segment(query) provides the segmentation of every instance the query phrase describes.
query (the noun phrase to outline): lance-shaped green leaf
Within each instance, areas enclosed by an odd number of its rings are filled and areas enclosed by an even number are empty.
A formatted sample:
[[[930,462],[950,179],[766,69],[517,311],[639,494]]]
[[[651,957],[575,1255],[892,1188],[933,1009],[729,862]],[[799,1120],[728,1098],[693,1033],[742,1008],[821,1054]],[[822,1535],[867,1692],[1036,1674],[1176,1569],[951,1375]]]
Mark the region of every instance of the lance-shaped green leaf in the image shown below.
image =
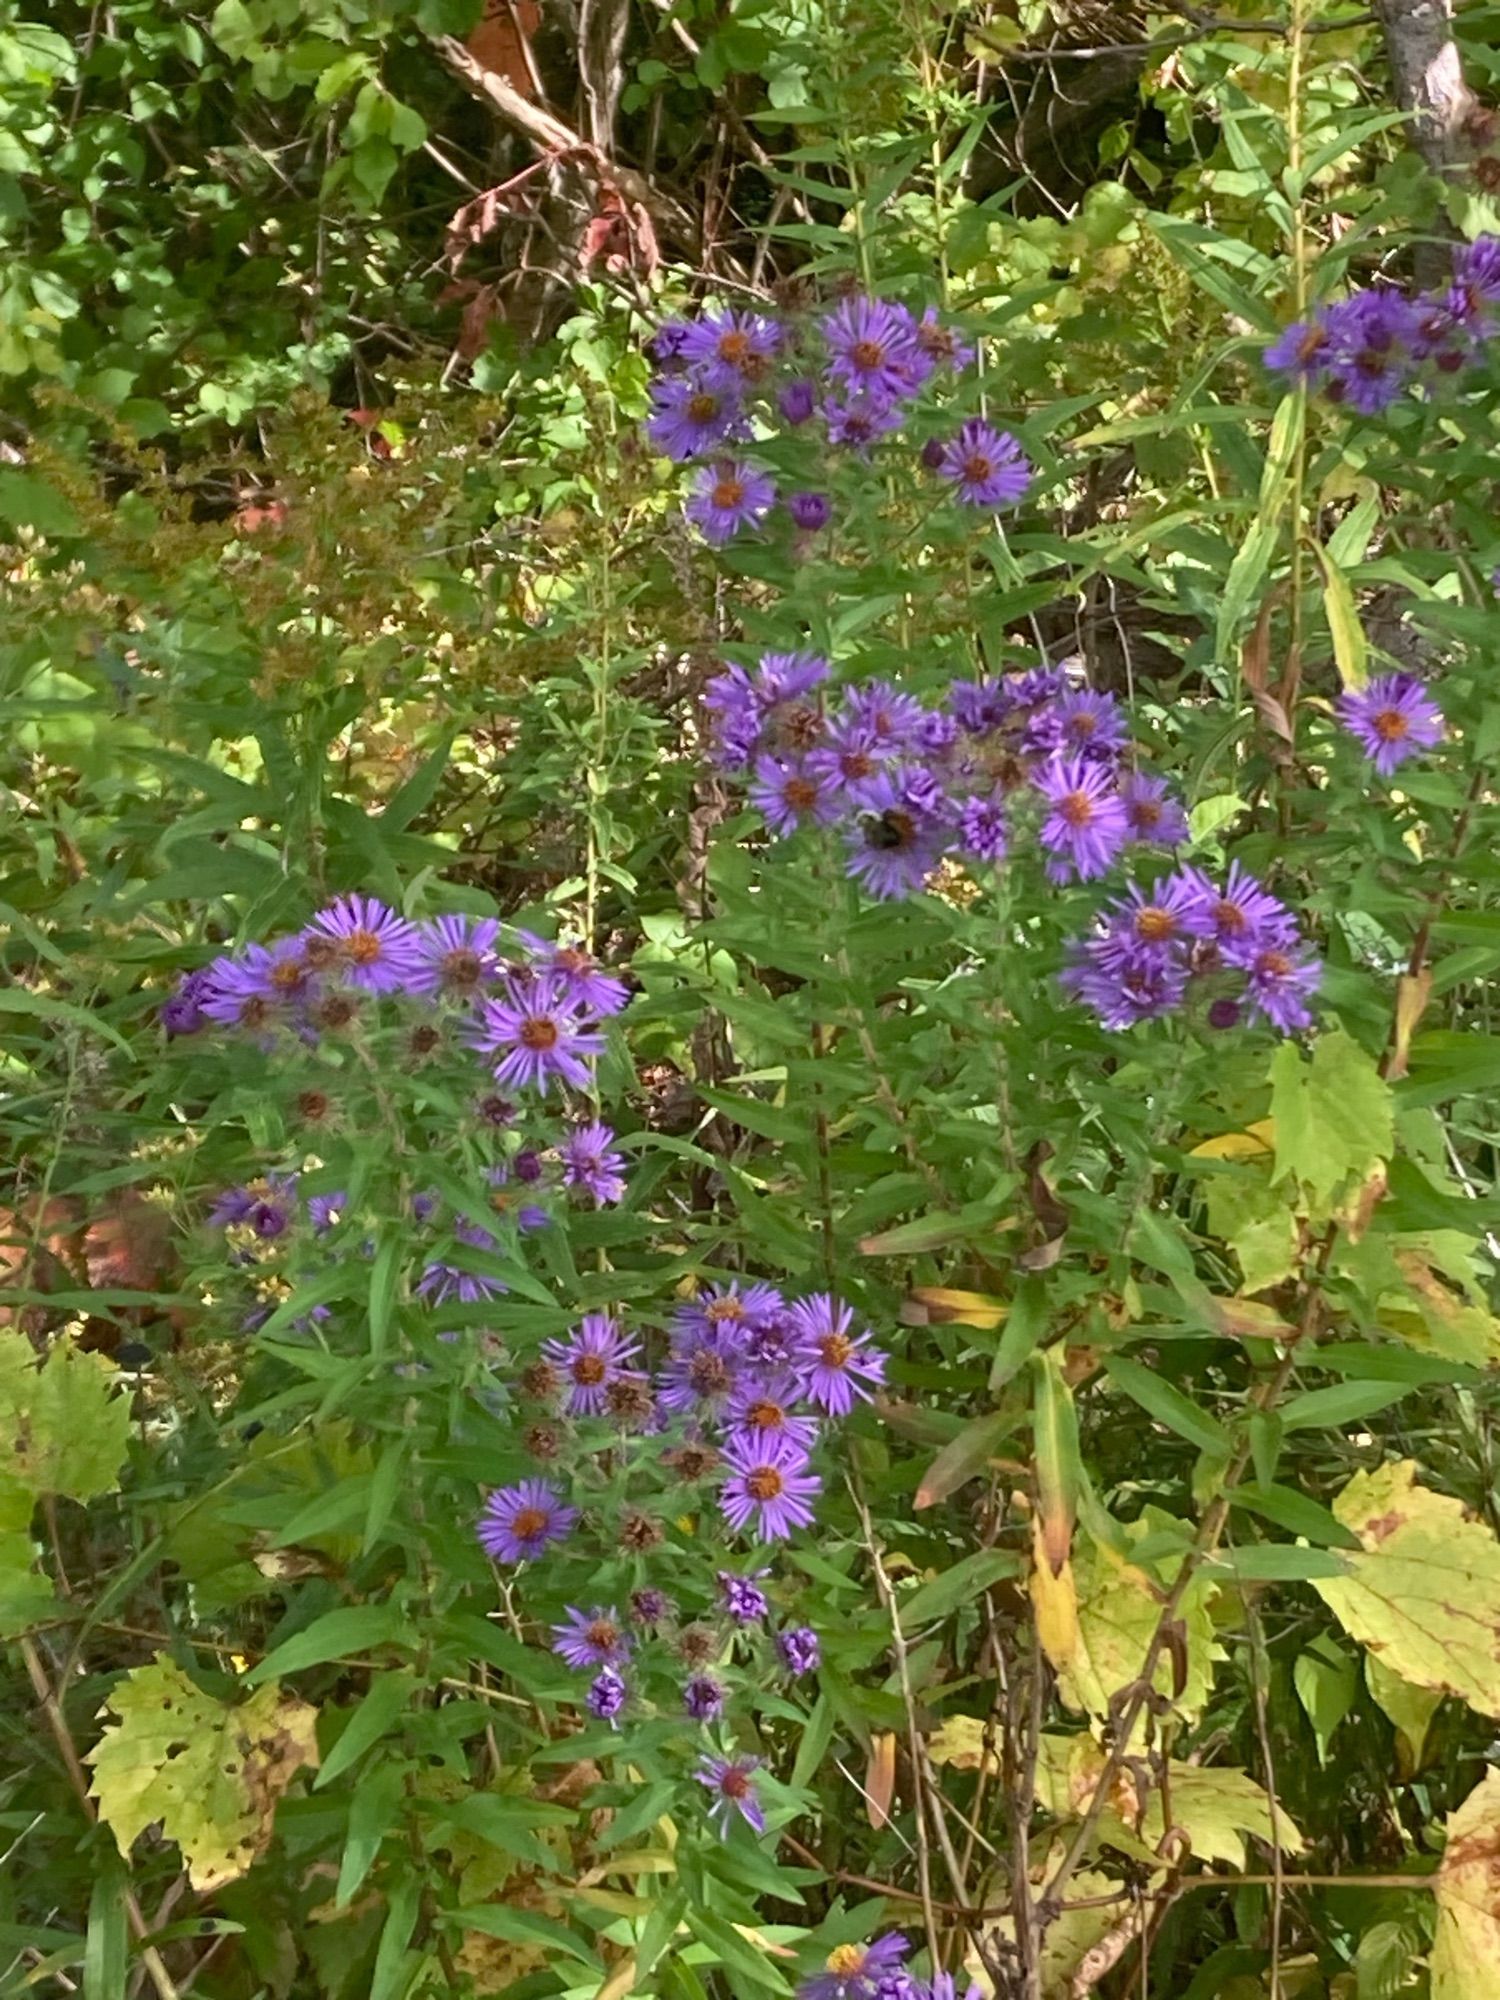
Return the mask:
[[[1064,1377],[1056,1350],[1049,1349],[1033,1357],[1033,1429],[1038,1512],[1041,1531],[1040,1547],[1056,1576],[1069,1556],[1083,1474],[1079,1444],[1077,1417],[1072,1392]]]

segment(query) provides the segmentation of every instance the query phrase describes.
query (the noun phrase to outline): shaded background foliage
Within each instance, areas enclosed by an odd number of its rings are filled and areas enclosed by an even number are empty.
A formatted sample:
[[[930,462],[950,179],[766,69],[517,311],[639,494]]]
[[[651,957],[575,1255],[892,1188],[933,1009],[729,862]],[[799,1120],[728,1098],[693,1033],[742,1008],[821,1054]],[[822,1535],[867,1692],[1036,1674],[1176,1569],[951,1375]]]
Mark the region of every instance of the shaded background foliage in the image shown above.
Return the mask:
[[[1129,1525],[1157,1601],[1239,1438],[1253,1444],[1231,1541],[1251,1552],[1180,1642],[1202,1698],[1184,1705],[1173,1754],[1256,1774],[1310,1844],[1239,1869],[1319,1877],[1290,1895],[1259,1878],[1161,1895],[1093,1983],[1105,1995],[1477,1995],[1427,1969],[1441,1828],[1479,1779],[1495,1707],[1450,1700],[1421,1720],[1326,1609],[1314,1558],[1350,1539],[1326,1511],[1355,1475],[1398,1457],[1494,1532],[1494,1046],[1487,981],[1500,957],[1488,780],[1434,768],[1391,802],[1330,781],[1305,741],[1354,654],[1444,673],[1473,772],[1493,765],[1493,394],[1397,409],[1382,428],[1279,427],[1258,350],[1303,294],[1412,271],[1425,239],[1494,228],[1493,9],[1466,10],[1456,45],[1472,87],[1438,145],[1406,145],[1376,22],[883,4],[503,7],[228,0],[213,10],[125,1],[6,9],[0,32],[4,600],[5,1094],[12,1319],[36,1345],[113,1355],[130,1383],[129,1454],[102,1376],[58,1377],[56,1420],[5,1390],[13,1438],[98,1434],[101,1462],[5,1502],[6,1562],[4,1989],[356,1995],[452,1990],[710,1995],[780,1990],[773,1945],[917,1924],[912,1854],[927,1781],[969,1814],[1023,1783],[985,1763],[1032,1697],[1054,1701],[1028,1589],[1040,1395],[1074,1408],[1094,1507]],[[350,889],[577,925],[640,985],[610,1097],[642,1163],[626,1228],[583,1233],[557,1297],[664,1296],[709,1268],[839,1279],[900,1354],[890,1409],[852,1444],[879,1542],[846,1496],[800,1565],[830,1663],[798,1745],[786,1715],[759,1722],[806,1805],[779,1865],[657,1829],[666,1801],[568,1747],[553,1664],[497,1626],[470,1522],[498,1449],[460,1360],[423,1351],[442,1393],[307,1374],[225,1322],[205,1203],[256,1158],[323,1148],[282,1096],[161,1052],[154,1012],[181,969]],[[988,948],[963,899],[831,922],[825,883],[789,868],[768,925],[753,826],[701,759],[701,688],[727,645],[769,645],[790,619],[926,693],[957,667],[1079,652],[1094,683],[1130,696],[1204,843],[1277,873],[1328,945],[1330,1003],[1374,1075],[1402,966],[1435,975],[1409,1018],[1390,1141],[1375,1239],[1433,1251],[1417,1300],[1393,1306],[1382,1265],[1316,1268],[1330,1204],[1303,1202],[1291,1264],[1246,1269],[1247,1227],[1295,1221],[1254,1147],[1198,1155],[1268,1116],[1266,1049],[1146,1051],[1059,1020],[1050,987],[1011,980],[987,997],[1029,1051],[993,1167],[994,1051],[945,969]],[[639,445],[651,326],[708,293],[803,305],[858,283],[939,299],[991,339],[993,399],[1043,468],[1042,496],[996,552],[946,546],[925,575],[873,544],[788,579],[750,554],[717,565],[680,524],[674,477]],[[129,1670],[178,1672],[162,1703],[231,1702],[247,1669],[278,1688],[275,1834],[242,1877],[188,1877],[181,1833],[143,1835],[126,1866],[69,1769]],[[1316,1293],[1333,1337],[1289,1383],[1304,1420],[1254,1427],[1279,1325]],[[1080,1898],[1163,1885],[1162,1863],[1121,1819],[1072,1885]],[[1118,1914],[1080,1910],[1054,1924],[1056,1962],[1017,1964],[1018,1991],[1064,1993]],[[1012,1817],[970,1885],[1014,1910]],[[1110,1536],[1084,1495],[1077,1563],[1085,1608]],[[1012,937],[1055,966],[1076,904]],[[1041,1804],[1065,1839],[1089,1790],[1076,1769]],[[966,1475],[913,1506],[945,1446]],[[912,1649],[898,1666],[877,1548]],[[1058,1217],[1069,1225],[1055,1265],[1025,1269]],[[395,1505],[419,1465],[420,1511]]]

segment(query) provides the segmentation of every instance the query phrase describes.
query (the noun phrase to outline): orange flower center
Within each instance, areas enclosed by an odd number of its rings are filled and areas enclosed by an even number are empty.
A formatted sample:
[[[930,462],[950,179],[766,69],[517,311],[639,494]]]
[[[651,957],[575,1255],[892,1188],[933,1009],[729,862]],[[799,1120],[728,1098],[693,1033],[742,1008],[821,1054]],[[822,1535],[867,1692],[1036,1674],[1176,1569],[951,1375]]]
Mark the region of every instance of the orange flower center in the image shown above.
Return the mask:
[[[745,1482],[746,1490],[757,1502],[768,1503],[780,1497],[784,1490],[784,1481],[780,1472],[772,1466],[761,1466],[747,1476]]]
[[[1292,961],[1286,954],[1275,950],[1269,950],[1259,955],[1258,970],[1277,978],[1289,976],[1293,969]]]
[[[383,945],[377,934],[361,926],[348,934],[345,946],[348,957],[357,965],[366,966],[377,962],[382,955]]]
[[[816,805],[818,797],[818,788],[814,782],[804,777],[797,777],[788,781],[783,792],[787,803],[794,811],[809,811]]]
[[[725,1297],[711,1302],[705,1309],[705,1316],[710,1323],[737,1322],[744,1318],[744,1308],[740,1300],[734,1297]]]
[[[519,1039],[523,1047],[535,1052],[549,1051],[556,1047],[560,1038],[556,1023],[545,1017],[531,1017],[524,1022],[520,1030]]]
[[[962,461],[962,471],[965,479],[972,483],[982,483],[990,478],[994,471],[993,461],[985,454],[972,452]]]
[[[879,368],[884,360],[884,351],[881,345],[873,340],[865,339],[853,343],[850,349],[850,358],[855,367],[863,371],[872,371]]]
[[[762,1400],[751,1406],[747,1413],[748,1422],[755,1427],[765,1430],[779,1429],[784,1421],[784,1411],[780,1405],[770,1400]]]
[[[1232,933],[1242,933],[1247,927],[1247,920],[1243,909],[1230,899],[1222,899],[1215,906],[1215,920],[1217,928]]]
[[[281,992],[295,991],[303,984],[306,976],[306,969],[300,962],[293,960],[283,960],[274,967],[271,974],[271,985]]]
[[[529,1505],[517,1511],[512,1520],[513,1533],[520,1540],[532,1539],[543,1533],[547,1526],[549,1517],[542,1509]]]
[[[600,1651],[613,1651],[619,1643],[619,1632],[617,1627],[610,1619],[595,1619],[586,1629],[584,1636],[588,1643]]]
[[[748,1796],[751,1788],[749,1774],[734,1766],[730,1766],[722,1774],[719,1781],[720,1792],[726,1797],[733,1800],[739,1800]]]
[[[736,329],[719,336],[718,349],[721,359],[733,366],[741,366],[749,356],[751,344],[749,335],[744,331]]]
[[[840,1368],[846,1365],[854,1351],[854,1344],[844,1333],[834,1332],[824,1337],[820,1343],[819,1350],[823,1364],[830,1367]]]
[[[1385,742],[1401,741],[1410,732],[1408,718],[1395,708],[1379,711],[1372,719],[1372,729]]]
[[[825,1969],[836,1977],[847,1978],[858,1975],[863,1971],[866,1960],[866,1951],[861,1945],[846,1943],[836,1947],[829,1954],[825,1962]]]
[[[570,1372],[573,1380],[581,1386],[591,1386],[599,1384],[605,1379],[607,1372],[606,1364],[602,1357],[594,1354],[585,1354],[578,1357],[571,1363]]]
[[[1086,791],[1076,790],[1066,794],[1059,802],[1059,812],[1066,823],[1075,828],[1081,828],[1090,824],[1094,818],[1095,810],[1093,799]]]
[[[712,489],[711,500],[715,507],[723,509],[733,509],[741,504],[745,496],[745,487],[743,481],[731,476],[724,476],[717,480]]]
[[[1138,937],[1148,941],[1163,941],[1173,936],[1176,929],[1176,921],[1171,912],[1159,906],[1147,906],[1136,913],[1135,928]]]
[[[717,415],[719,406],[718,398],[709,392],[701,392],[688,399],[687,412],[690,419],[699,424],[708,423]]]
[[[442,961],[442,976],[448,984],[456,986],[472,986],[478,983],[483,968],[477,954],[466,948],[460,948],[446,953]]]

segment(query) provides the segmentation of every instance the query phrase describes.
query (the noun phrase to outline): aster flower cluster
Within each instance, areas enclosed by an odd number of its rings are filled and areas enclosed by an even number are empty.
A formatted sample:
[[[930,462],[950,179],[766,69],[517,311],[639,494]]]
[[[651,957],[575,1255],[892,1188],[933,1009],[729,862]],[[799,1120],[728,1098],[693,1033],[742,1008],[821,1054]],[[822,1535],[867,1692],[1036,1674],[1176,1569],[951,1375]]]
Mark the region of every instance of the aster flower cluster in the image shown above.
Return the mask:
[[[1197,994],[1205,996],[1208,1025],[1221,1029],[1237,1024],[1243,1008],[1284,1034],[1310,1025],[1309,1000],[1320,984],[1322,965],[1300,938],[1294,915],[1236,862],[1221,885],[1196,868],[1184,867],[1157,880],[1148,891],[1136,884],[1109,904],[1094,935],[1074,947],[1072,962],[1062,974],[1063,987],[1095,1012],[1104,1027],[1117,1030],[1180,1010]]]
[[[412,924],[371,896],[344,897],[290,936],[252,943],[189,974],[160,1010],[163,1026],[173,1039],[212,1031],[246,1038],[270,1060],[270,1075],[295,1081],[295,1106],[303,1126],[337,1125],[346,1084],[342,1048],[351,1041],[402,1068],[442,1064],[469,1102],[471,1135],[490,1158],[469,1213],[453,1220],[449,1234],[464,1249],[495,1253],[501,1241],[476,1215],[507,1217],[523,1233],[545,1226],[555,1203],[614,1204],[626,1191],[625,1161],[612,1128],[585,1111],[568,1124],[547,1115],[558,1094],[589,1091],[604,1043],[603,1023],[627,1003],[627,987],[580,948],[501,927],[497,920],[450,915]],[[264,1262],[271,1244],[290,1230],[299,1213],[295,1176],[273,1175],[259,1190],[230,1190],[209,1218],[230,1230],[242,1261]],[[437,1255],[423,1268],[416,1293],[430,1304],[476,1303],[504,1289],[496,1282]],[[345,1204],[341,1196],[313,1195],[306,1216],[319,1236]],[[438,1207],[436,1195],[418,1195],[413,1219],[430,1222]]]
[[[881,680],[830,690],[830,663],[813,655],[771,653],[752,670],[733,665],[706,688],[717,761],[723,769],[747,777],[749,798],[779,839],[809,827],[832,827],[844,843],[846,873],[877,899],[912,896],[946,857],[973,864],[1001,862],[1024,825],[1043,851],[1048,878],[1058,883],[1101,877],[1132,842],[1176,846],[1188,837],[1187,818],[1162,779],[1124,768],[1130,728],[1115,696],[1073,686],[1065,667],[1044,667],[984,680],[955,682],[936,708]]]
[[[1365,416],[1381,414],[1411,385],[1427,386],[1452,378],[1477,361],[1500,327],[1500,238],[1483,237],[1455,249],[1452,283],[1445,288],[1412,295],[1395,286],[1371,287],[1318,309],[1310,319],[1290,325],[1264,353],[1266,366]]]
[[[665,324],[651,343],[657,372],[645,434],[657,451],[678,462],[699,462],[684,512],[706,541],[717,545],[764,523],[783,506],[795,530],[812,533],[828,525],[833,510],[827,488],[834,461],[843,453],[865,460],[881,440],[898,436],[919,400],[940,377],[957,375],[973,358],[973,351],[930,309],[919,319],[898,302],[851,295],[808,327],[782,322],[758,311],[735,309]],[[960,502],[990,511],[1020,501],[1031,485],[1031,468],[1015,438],[972,416],[945,437],[932,437],[920,456],[923,464],[947,481]],[[781,498],[776,481],[756,457],[756,438],[805,429],[811,445],[807,485]]]
[[[586,1487],[605,1459],[610,1470],[597,1507],[579,1508],[552,1477],[534,1476],[489,1493],[477,1527],[481,1547],[498,1564],[534,1563],[573,1542],[583,1523],[606,1529],[635,1586],[612,1602],[597,1601],[610,1567],[593,1551],[590,1592],[552,1625],[552,1648],[569,1667],[592,1676],[582,1700],[591,1714],[614,1727],[632,1700],[675,1706],[694,1725],[718,1724],[737,1678],[773,1671],[796,1679],[817,1670],[822,1656],[818,1635],[806,1625],[773,1620],[769,1564],[696,1579],[682,1549],[668,1546],[671,1531],[694,1532],[701,1509],[715,1504],[728,1532],[766,1546],[811,1526],[823,1479],[812,1461],[825,1430],[868,1399],[884,1378],[885,1358],[846,1304],[822,1293],[790,1301],[768,1283],[711,1285],[675,1309],[655,1367],[638,1337],[607,1312],[588,1313],[565,1337],[547,1341],[519,1379],[520,1398],[540,1409],[539,1420],[524,1423],[521,1442],[541,1462],[572,1461]],[[706,1753],[696,1775],[714,1794],[709,1814],[722,1826],[737,1813],[759,1831],[762,1822],[752,1760]],[[651,1578],[657,1549],[671,1566],[672,1595]]]
[[[828,1954],[822,1969],[798,1983],[795,2000],[982,2000],[982,1989],[975,1983],[960,1989],[953,1973],[939,1972],[926,1979],[913,1972],[906,1963],[912,1945],[901,1933],[889,1933],[866,1945],[852,1942],[838,1945]]]

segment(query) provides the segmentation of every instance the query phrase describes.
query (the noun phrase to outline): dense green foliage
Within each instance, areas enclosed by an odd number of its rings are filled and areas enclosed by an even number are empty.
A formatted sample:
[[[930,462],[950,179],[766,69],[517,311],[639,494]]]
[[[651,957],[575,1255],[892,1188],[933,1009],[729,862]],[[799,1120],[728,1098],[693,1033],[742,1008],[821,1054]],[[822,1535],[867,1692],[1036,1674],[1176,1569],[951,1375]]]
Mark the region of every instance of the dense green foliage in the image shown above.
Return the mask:
[[[439,1993],[759,2000],[897,1928],[919,1967],[1005,2000],[1485,2000],[1500,1990],[1500,1490],[1496,1476],[1497,672],[1494,343],[1456,379],[1363,418],[1266,370],[1266,343],[1306,310],[1499,229],[1482,119],[1470,168],[1441,185],[1407,149],[1367,17],[1226,21],[740,0],[621,10],[607,131],[588,35],[559,8],[530,40],[552,102],[595,149],[538,173],[443,43],[475,27],[465,0],[124,0],[0,7],[0,370],[8,389],[0,456],[0,1260],[0,1993],[394,2000]],[[1152,857],[1058,886],[1029,834],[1003,864],[947,862],[908,899],[864,896],[831,832],[780,842],[711,752],[713,676],[801,649],[937,707],[958,682],[1061,661],[1127,710],[1132,753],[1183,799],[1193,866],[1252,870],[1289,906],[1326,968],[1305,1030],[1191,1009],[1112,1033],[1057,982],[1074,943]],[[609,1122],[629,1165],[625,1197],[525,1227],[524,1130],[499,1129],[455,1011],[431,1038],[371,1004],[346,1038],[164,1033],[160,1011],[184,975],[354,894],[584,942],[632,993],[572,1111]],[[832,467],[837,532],[799,539],[781,523],[711,549],[682,518],[683,472],[645,444],[652,334],[671,315],[755,300],[804,328],[854,290],[937,308],[980,355],[872,456]],[[763,1551],[657,1441],[562,1421],[523,1377],[586,1313],[619,1313],[658,1366],[675,1312],[752,1281],[846,1300],[888,1360],[886,1380],[821,1442],[816,1526]],[[725,1686],[722,1718],[683,1717],[679,1658],[639,1645],[625,1715],[592,1712],[547,1628],[651,1585],[669,1589]],[[1445,739],[1381,778],[1334,705],[1393,667],[1432,683]],[[966,510],[917,458],[982,405],[1036,468],[1020,506]],[[487,1494],[544,1474],[584,1513],[572,1538],[520,1569],[475,1538]],[[223,1228],[224,1193],[284,1173],[336,1203],[331,1233]],[[822,1664],[789,1677],[768,1636],[726,1625],[715,1580],[765,1566],[776,1631],[815,1630]],[[768,1831],[716,1830],[694,1770],[701,1753],[757,1756]],[[758,442],[786,489],[823,474],[807,432]],[[1477,85],[1500,59],[1491,13],[1470,12],[1461,51]],[[520,175],[509,205],[450,234],[453,211]]]

